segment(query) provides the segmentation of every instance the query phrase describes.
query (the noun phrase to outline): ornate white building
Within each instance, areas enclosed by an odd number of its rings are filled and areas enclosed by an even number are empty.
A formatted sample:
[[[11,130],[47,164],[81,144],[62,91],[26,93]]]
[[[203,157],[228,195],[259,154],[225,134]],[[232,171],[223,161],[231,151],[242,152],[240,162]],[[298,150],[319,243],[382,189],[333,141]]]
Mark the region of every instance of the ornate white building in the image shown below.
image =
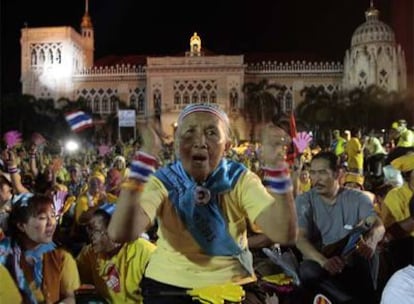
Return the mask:
[[[346,51],[344,62],[343,85],[343,89],[348,90],[357,87],[365,87],[369,85],[375,84],[389,91],[401,91],[406,89],[407,83],[407,79],[405,56],[401,46],[396,44],[394,32],[388,25],[379,20],[379,11],[373,7],[372,2],[370,7],[366,12],[366,22],[362,24],[354,31],[351,42],[351,48]]]
[[[343,89],[349,90],[356,87],[365,87],[371,84],[376,84],[388,90],[402,90],[406,88],[406,73],[404,53],[396,43],[392,29],[378,19],[378,11],[372,6],[366,11],[367,21],[356,29],[352,38],[351,48],[346,51],[344,65],[339,62],[318,62],[302,60],[291,61],[255,60],[246,60],[247,55],[217,55],[203,50],[200,37],[196,32],[190,39],[190,49],[181,56],[150,57],[136,56],[119,57],[111,56],[94,61],[94,32],[92,22],[88,12],[88,0],[81,24],[81,34],[67,26],[57,27],[25,28],[21,29],[21,77],[23,94],[31,94],[38,98],[67,98],[71,100],[86,99],[94,112],[104,115],[116,112],[118,98],[136,109],[138,120],[144,121],[161,110],[163,128],[168,135],[173,133],[173,126],[181,109],[189,103],[200,102],[219,103],[230,115],[233,126],[240,138],[247,138],[249,129],[239,111],[243,106],[243,84],[267,79],[271,83],[282,85],[285,89],[282,98],[282,108],[286,111],[292,110],[304,98],[299,94],[304,87],[323,86],[330,93]]]

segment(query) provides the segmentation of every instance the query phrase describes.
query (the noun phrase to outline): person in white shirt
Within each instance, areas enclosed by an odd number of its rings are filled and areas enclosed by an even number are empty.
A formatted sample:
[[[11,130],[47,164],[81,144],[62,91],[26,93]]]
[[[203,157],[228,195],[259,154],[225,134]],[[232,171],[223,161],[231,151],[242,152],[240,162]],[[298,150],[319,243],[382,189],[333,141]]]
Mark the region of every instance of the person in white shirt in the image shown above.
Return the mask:
[[[392,304],[396,303],[401,304],[410,304],[414,303],[414,267],[412,264],[401,269],[393,274],[387,283],[382,293],[381,304]]]

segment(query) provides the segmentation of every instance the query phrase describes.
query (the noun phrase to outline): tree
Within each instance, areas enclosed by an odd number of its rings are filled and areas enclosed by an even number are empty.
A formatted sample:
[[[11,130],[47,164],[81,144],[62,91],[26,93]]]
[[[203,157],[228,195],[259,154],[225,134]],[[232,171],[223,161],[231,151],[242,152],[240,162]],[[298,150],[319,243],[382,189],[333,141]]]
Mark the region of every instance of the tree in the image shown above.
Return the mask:
[[[346,124],[347,129],[354,126],[361,127],[365,131],[387,129],[393,121],[404,118],[408,121],[412,118],[412,96],[409,95],[403,92],[388,92],[384,89],[375,85],[372,85],[364,89],[357,88],[345,93],[345,98],[347,102],[346,116],[348,117]]]
[[[243,112],[245,117],[249,118],[251,128],[250,133],[251,140],[253,141],[255,132],[255,128],[258,123],[262,123],[273,120],[275,116],[281,115],[281,110],[280,101],[277,97],[279,92],[282,90],[282,86],[275,84],[269,84],[267,79],[263,79],[258,83],[251,82],[243,84],[243,93],[245,94]]]
[[[326,92],[325,88],[322,85],[317,87],[313,86],[302,89],[301,96],[304,96],[304,101],[298,105],[298,106],[295,110],[296,117],[307,124],[312,132],[314,139],[326,145],[330,145],[331,133],[331,128],[334,126],[336,113],[337,113],[336,104],[337,99],[334,99],[333,96]]]
[[[1,128],[2,134],[10,130],[19,130],[24,136],[26,133],[26,129],[30,129],[34,125],[33,118],[36,114],[33,107],[34,102],[36,98],[30,95],[11,94],[3,97],[1,103],[1,107],[0,111],[1,117]]]
[[[304,96],[304,101],[298,105],[295,111],[297,119],[306,122],[308,129],[313,131],[314,138],[326,144],[330,143],[330,136],[332,129],[349,129],[354,127],[361,128],[364,133],[374,130],[388,129],[392,122],[399,119],[405,119],[409,122],[414,123],[412,106],[413,96],[403,92],[388,92],[382,88],[375,85],[372,85],[366,88],[355,88],[350,91],[341,91],[331,94],[327,93],[323,86],[315,87],[315,86],[303,88],[300,95]]]

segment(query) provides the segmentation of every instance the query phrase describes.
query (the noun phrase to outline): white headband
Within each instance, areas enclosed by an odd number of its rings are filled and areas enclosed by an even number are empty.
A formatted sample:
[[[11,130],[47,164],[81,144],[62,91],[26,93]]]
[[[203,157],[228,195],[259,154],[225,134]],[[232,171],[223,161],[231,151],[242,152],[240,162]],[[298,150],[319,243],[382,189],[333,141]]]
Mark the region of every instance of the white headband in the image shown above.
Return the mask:
[[[178,125],[180,125],[185,117],[193,113],[198,112],[204,112],[212,114],[216,116],[224,122],[227,127],[229,127],[230,123],[229,124],[229,119],[226,113],[222,110],[220,108],[217,104],[208,104],[203,103],[199,104],[191,104],[185,107],[180,114],[178,118]]]

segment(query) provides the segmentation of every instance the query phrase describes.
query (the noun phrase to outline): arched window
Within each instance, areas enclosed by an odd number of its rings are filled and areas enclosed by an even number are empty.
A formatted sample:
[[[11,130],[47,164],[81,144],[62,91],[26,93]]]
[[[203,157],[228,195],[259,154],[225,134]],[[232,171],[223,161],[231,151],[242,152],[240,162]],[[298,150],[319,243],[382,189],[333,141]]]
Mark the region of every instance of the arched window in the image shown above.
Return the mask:
[[[93,104],[93,112],[98,113],[100,112],[100,100],[99,96],[95,96]]]
[[[288,91],[285,97],[285,111],[288,112],[292,112],[293,108],[293,101],[292,94],[289,92]]]
[[[130,106],[134,108],[135,110],[137,107],[137,99],[135,95],[131,95],[130,100]]]
[[[110,108],[110,112],[113,113],[117,112],[118,108],[118,98],[115,96],[111,96]]]
[[[188,92],[185,92],[183,96],[183,103],[185,104],[189,104],[190,102],[190,97]]]
[[[86,104],[88,108],[92,108],[92,98],[89,94],[86,98]]]
[[[40,49],[39,58],[39,63],[41,64],[45,62],[45,54],[43,48],[41,51]]]
[[[50,48],[48,51],[48,60],[50,64],[53,64],[54,59],[53,52]]]
[[[160,115],[161,111],[162,100],[162,96],[160,90],[156,89],[153,94],[153,108],[155,115]]]
[[[57,51],[57,63],[60,64],[61,62],[61,51],[59,48]]]
[[[205,103],[206,102],[208,101],[208,96],[206,91],[203,91],[201,95],[201,102]]]
[[[108,113],[109,111],[109,99],[107,95],[104,95],[102,99],[101,113]]]
[[[145,111],[145,103],[143,94],[140,94],[138,97],[138,105],[137,109],[138,113],[144,113]]]
[[[175,105],[179,105],[181,103],[181,99],[179,91],[178,93],[177,91],[174,95],[174,103]]]
[[[37,51],[33,50],[31,52],[31,65],[37,65],[37,59],[36,52]]]
[[[192,98],[191,103],[198,103],[198,94],[195,90],[192,94]]]
[[[230,101],[230,108],[233,109],[237,109],[238,107],[238,94],[235,88],[233,88],[230,93],[229,99]]]
[[[215,92],[213,92],[215,91],[211,92],[210,97],[210,103],[216,103],[217,101],[217,97]]]

